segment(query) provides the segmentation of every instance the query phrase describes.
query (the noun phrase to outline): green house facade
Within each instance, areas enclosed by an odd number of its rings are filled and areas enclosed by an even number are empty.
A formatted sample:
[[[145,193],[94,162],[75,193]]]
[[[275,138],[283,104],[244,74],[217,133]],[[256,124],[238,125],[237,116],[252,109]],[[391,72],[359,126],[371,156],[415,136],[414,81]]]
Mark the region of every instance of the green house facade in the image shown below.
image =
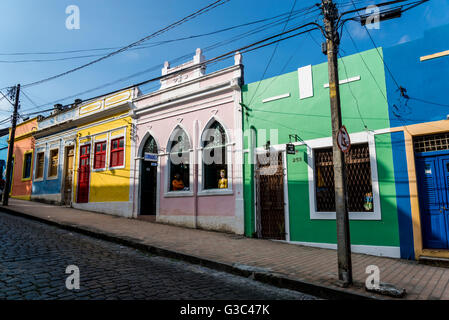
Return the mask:
[[[244,145],[245,236],[281,240],[302,245],[336,249],[336,226],[333,187],[331,124],[327,63],[317,65],[301,66],[295,71],[258,82],[248,84],[242,87]],[[343,123],[350,134],[351,148],[346,158],[348,198],[352,251],[382,256],[400,257],[399,229],[392,146],[384,66],[381,57],[382,49],[378,48],[339,59],[339,70],[342,116]]]

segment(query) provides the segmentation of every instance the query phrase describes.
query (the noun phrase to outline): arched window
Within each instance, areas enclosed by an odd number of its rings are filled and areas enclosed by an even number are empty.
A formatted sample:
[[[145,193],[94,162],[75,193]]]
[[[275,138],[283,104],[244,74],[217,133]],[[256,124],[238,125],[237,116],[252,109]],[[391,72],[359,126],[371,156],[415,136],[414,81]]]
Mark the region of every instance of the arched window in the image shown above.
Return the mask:
[[[142,152],[141,156],[144,157],[146,153],[156,154],[158,153],[158,149],[157,144],[154,138],[150,135],[147,140],[142,150]]]
[[[219,122],[215,120],[206,128],[202,135],[203,153],[202,161],[203,163],[203,190],[214,189],[228,189],[228,170],[227,147],[226,148],[227,140],[225,130]]]
[[[190,190],[190,150],[191,148],[189,139],[185,131],[181,128],[177,127],[171,136],[168,146],[169,157],[168,162],[169,173],[168,171],[169,181],[169,191],[186,191]]]

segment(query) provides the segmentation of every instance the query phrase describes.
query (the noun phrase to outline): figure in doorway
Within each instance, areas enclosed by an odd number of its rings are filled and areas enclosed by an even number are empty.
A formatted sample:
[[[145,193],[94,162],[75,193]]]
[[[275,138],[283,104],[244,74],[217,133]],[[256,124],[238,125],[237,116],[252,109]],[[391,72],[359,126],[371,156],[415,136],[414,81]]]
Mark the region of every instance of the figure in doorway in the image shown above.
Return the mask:
[[[221,189],[227,189],[228,187],[228,181],[226,177],[226,173],[224,169],[220,170],[220,178],[218,184],[218,188]]]

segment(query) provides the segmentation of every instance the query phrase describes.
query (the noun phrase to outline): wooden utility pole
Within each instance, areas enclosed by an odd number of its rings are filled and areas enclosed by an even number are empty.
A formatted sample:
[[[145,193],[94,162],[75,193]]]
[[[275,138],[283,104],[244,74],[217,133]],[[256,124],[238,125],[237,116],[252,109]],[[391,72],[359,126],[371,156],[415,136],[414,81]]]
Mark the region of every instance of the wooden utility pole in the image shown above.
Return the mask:
[[[346,198],[347,200],[345,181],[345,167],[344,154],[339,148],[337,143],[338,131],[342,128],[341,109],[339,86],[338,65],[338,60],[339,36],[336,26],[336,22],[338,18],[338,10],[332,0],[322,0],[322,10],[324,18],[324,22],[326,38],[326,49],[328,60],[329,83],[332,127],[333,155],[335,197],[337,236],[338,272],[339,279],[344,287],[348,286],[352,284],[352,267],[350,242],[349,219]]]
[[[5,186],[3,192],[3,206],[7,206],[8,202],[11,185],[11,179],[12,163],[14,144],[16,127],[18,115],[19,98],[20,92],[20,84],[17,84],[15,91],[15,98],[13,115],[12,120],[12,124],[11,131],[9,139],[9,145],[7,162],[6,173],[6,179]]]

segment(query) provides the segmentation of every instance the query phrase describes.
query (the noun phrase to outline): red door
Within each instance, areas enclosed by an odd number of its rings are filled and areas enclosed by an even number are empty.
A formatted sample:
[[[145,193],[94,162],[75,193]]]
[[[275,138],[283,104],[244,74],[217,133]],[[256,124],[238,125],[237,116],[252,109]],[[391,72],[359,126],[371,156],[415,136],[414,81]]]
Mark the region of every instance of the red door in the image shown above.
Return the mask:
[[[89,188],[90,162],[90,145],[85,145],[80,148],[79,174],[78,191],[78,196],[77,203],[87,203],[88,201]]]

